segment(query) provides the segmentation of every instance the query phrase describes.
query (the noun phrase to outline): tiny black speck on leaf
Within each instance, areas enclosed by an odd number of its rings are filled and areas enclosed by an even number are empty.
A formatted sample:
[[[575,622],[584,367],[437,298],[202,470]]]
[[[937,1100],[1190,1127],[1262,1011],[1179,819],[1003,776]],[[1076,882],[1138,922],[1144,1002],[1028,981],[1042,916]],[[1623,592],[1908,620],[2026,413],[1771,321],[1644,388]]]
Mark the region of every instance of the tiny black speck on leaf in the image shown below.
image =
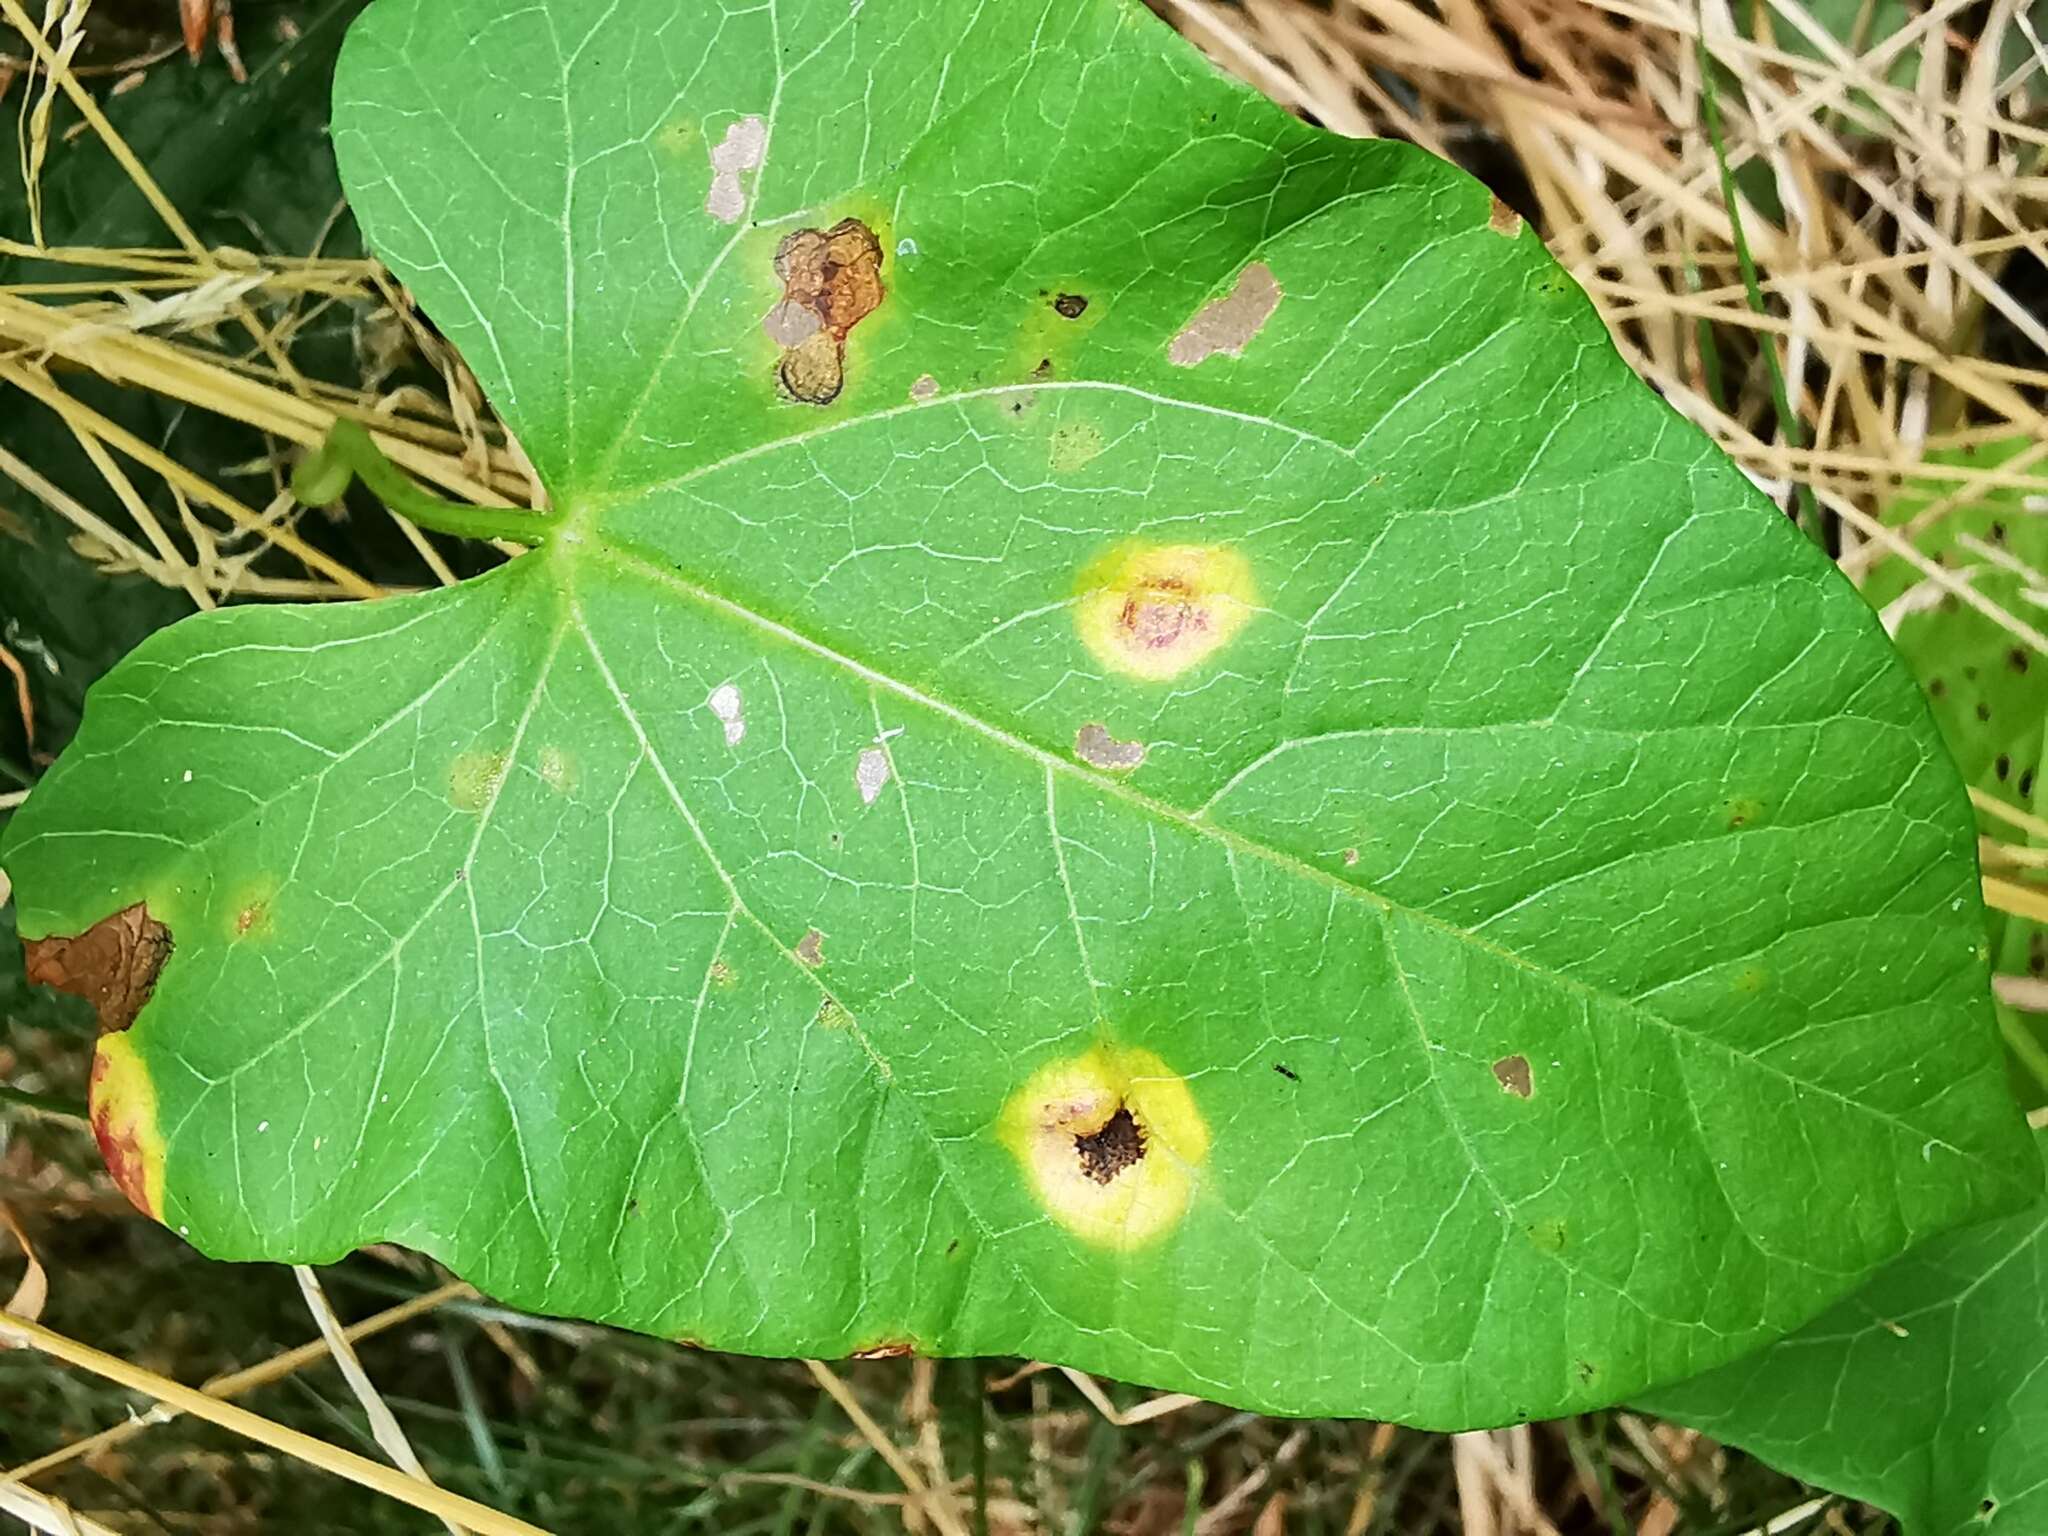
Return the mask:
[[[1299,1075],[1285,1064],[1280,1062],[1276,1062],[1272,1065],[1274,1071],[1291,1082],[1300,1082]]]

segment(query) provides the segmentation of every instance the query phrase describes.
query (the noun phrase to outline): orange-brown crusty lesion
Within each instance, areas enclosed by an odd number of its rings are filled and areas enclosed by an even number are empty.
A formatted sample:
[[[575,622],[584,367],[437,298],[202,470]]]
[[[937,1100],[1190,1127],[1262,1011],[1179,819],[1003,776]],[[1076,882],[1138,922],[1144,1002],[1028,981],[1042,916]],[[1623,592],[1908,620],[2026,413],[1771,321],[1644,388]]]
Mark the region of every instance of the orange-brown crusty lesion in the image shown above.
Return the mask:
[[[1074,612],[1078,634],[1090,652],[1112,671],[1148,681],[1167,681],[1189,672],[1230,643],[1255,612],[1256,596],[1249,562],[1239,550],[1227,544],[1153,544],[1131,541],[1110,550],[1083,570]]]
[[[89,1116],[92,1130],[104,1161],[117,1186],[140,1211],[158,1221],[163,1221],[166,1148],[159,1124],[156,1088],[129,1033],[102,1034],[95,1051],[89,1089]]]
[[[998,1135],[1015,1158],[1036,1202],[1059,1224],[1088,1243],[1122,1252],[1161,1240],[1179,1224],[1191,1202],[1209,1151],[1209,1128],[1185,1080],[1149,1049],[1100,1043],[1076,1055],[1044,1063],[1011,1095],[1000,1115]]]
[[[822,406],[836,399],[844,386],[846,341],[852,330],[880,306],[886,294],[882,281],[883,252],[878,238],[868,224],[850,216],[827,230],[802,228],[783,238],[774,256],[774,270],[784,286],[783,295],[763,319],[763,330],[782,350],[777,376],[787,397],[800,402]]]

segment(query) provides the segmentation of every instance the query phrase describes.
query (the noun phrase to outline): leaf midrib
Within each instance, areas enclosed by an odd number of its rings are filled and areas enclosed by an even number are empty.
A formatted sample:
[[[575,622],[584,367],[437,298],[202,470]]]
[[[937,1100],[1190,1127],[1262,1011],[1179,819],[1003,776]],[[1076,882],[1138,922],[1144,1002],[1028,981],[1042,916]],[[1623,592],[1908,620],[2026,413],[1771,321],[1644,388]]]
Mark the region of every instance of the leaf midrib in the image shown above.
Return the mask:
[[[868,684],[934,713],[1056,774],[1086,786],[1160,822],[1197,835],[1336,894],[1377,907],[1383,917],[1397,915],[1431,928],[1525,973],[1559,991],[1609,1005],[1689,1044],[1708,1047],[1731,1061],[1766,1074],[1797,1090],[1814,1093],[2006,1178],[1980,1154],[1966,1152],[1947,1139],[1828,1086],[1801,1078],[1712,1036],[1681,1026],[1630,997],[1601,990],[1423,909],[1410,906],[1320,868],[1296,855],[1142,792],[1127,783],[1065,757],[689,579],[654,551],[614,535],[588,535],[573,545],[557,544],[548,553],[572,567],[563,582],[573,583],[573,565],[581,559],[608,563],[822,660]]]

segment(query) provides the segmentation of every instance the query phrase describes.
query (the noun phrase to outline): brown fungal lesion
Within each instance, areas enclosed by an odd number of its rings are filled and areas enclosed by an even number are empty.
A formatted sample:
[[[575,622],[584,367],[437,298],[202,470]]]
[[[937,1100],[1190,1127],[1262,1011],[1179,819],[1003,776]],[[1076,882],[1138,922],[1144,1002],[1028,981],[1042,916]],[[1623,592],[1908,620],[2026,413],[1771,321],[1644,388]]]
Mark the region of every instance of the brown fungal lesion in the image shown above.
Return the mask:
[[[1127,1105],[1120,1104],[1097,1130],[1073,1138],[1081,1173],[1096,1183],[1106,1186],[1127,1169],[1142,1161],[1146,1153],[1146,1135]]]
[[[882,248],[872,229],[858,218],[846,218],[827,230],[805,227],[786,236],[776,251],[773,268],[784,287],[783,296],[762,320],[764,332],[783,350],[778,365],[778,379],[790,399],[821,406],[835,400],[844,388],[846,339],[854,327],[879,307],[886,293],[881,282]]]
[[[24,942],[27,980],[81,997],[94,1008],[102,1034],[127,1030],[153,992],[158,977],[174,946],[169,929],[150,915],[146,903],[138,901],[73,936],[51,936]]]
[[[1518,1053],[1501,1057],[1492,1064],[1492,1073],[1501,1091],[1525,1101],[1533,1096],[1533,1078],[1531,1066],[1526,1056]]]

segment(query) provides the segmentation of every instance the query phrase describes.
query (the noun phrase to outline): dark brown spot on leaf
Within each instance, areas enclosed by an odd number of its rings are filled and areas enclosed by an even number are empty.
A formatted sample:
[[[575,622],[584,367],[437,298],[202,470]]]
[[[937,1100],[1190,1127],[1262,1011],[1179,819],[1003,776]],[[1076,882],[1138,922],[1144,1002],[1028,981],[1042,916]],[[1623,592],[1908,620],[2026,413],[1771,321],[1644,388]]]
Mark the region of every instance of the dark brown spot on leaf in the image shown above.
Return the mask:
[[[137,903],[100,921],[80,935],[29,940],[24,945],[27,980],[81,997],[94,1007],[102,1033],[127,1030],[149,998],[159,973],[173,948],[169,929],[149,916],[145,903]]]
[[[2009,650],[2007,657],[2007,663],[2010,668],[2017,673],[2023,674],[2027,672],[2030,664],[2028,653],[2022,648],[2014,647]]]
[[[1298,1083],[1300,1080],[1299,1075],[1285,1064],[1280,1062],[1276,1062],[1272,1064],[1274,1071],[1289,1081]]]
[[[1533,1081],[1530,1065],[1525,1055],[1513,1054],[1496,1060],[1492,1065],[1492,1072],[1502,1090],[1522,1100],[1528,1100],[1533,1095]]]
[[[802,963],[813,968],[821,966],[824,960],[822,949],[824,935],[816,928],[808,929],[794,948],[795,957]]]
[[[1088,309],[1089,301],[1084,295],[1069,293],[1061,293],[1054,298],[1053,307],[1058,315],[1069,320],[1078,319]]]
[[[779,379],[791,399],[822,406],[836,399],[844,385],[845,342],[852,329],[879,307],[885,295],[880,276],[882,249],[872,230],[858,219],[848,218],[826,231],[806,227],[784,238],[774,257],[775,270],[784,285],[784,295],[763,320],[764,331],[784,349],[778,368]]]
[[[1121,1172],[1140,1161],[1145,1155],[1145,1134],[1126,1106],[1120,1106],[1097,1131],[1074,1137],[1082,1174],[1099,1184],[1108,1185]]]

